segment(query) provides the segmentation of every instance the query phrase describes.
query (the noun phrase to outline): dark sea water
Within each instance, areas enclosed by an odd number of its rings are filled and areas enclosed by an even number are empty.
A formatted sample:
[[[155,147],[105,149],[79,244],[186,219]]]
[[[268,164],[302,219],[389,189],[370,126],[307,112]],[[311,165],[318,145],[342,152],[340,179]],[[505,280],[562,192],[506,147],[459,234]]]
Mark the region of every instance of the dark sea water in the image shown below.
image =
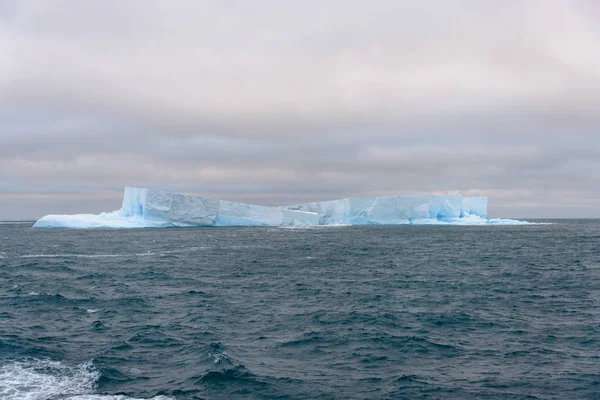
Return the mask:
[[[485,398],[600,399],[600,220],[562,220],[550,225],[508,226],[475,226],[331,227],[307,229],[248,228],[147,229],[133,230],[32,230],[30,224],[0,224],[0,399],[127,399],[131,398],[216,399],[371,399],[434,398],[457,399]]]

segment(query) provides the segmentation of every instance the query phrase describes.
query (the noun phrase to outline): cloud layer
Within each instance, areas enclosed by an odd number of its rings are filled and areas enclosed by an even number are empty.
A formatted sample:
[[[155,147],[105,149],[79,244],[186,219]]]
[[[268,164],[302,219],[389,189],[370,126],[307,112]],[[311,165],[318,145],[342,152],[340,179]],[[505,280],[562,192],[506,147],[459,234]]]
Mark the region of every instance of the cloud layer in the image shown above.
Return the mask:
[[[600,51],[600,6],[594,1],[453,1],[449,2],[357,1],[248,2],[240,1],[135,1],[71,2],[67,1],[0,1],[0,219],[35,218],[47,213],[94,212],[118,208],[120,192],[126,184],[272,205],[358,195],[460,192],[466,195],[489,195],[491,214],[509,217],[600,216],[597,205],[600,199]]]

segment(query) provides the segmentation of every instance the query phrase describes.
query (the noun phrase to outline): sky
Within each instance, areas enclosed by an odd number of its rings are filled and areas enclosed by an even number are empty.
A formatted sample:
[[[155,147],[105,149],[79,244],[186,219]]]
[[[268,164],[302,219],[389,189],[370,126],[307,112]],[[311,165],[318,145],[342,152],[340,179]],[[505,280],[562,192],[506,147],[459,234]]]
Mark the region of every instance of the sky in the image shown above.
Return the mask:
[[[0,0],[0,220],[35,219],[47,214],[96,213],[120,208],[123,186],[136,186],[267,205],[280,205],[356,196],[459,193],[468,196],[488,196],[491,217],[600,217],[600,3],[594,0],[414,1],[389,0],[189,1],[106,0],[93,2],[67,1]]]

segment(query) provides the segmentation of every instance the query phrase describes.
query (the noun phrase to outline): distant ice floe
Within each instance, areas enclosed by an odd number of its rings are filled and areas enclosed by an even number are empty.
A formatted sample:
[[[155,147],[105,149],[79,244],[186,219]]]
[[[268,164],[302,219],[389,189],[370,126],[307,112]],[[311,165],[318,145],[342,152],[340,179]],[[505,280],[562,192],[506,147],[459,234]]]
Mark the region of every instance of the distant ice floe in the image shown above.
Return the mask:
[[[487,197],[463,197],[459,195],[431,196],[397,196],[350,198],[277,207],[269,207],[146,189],[126,187],[121,209],[96,215],[92,214],[64,215],[46,215],[34,224],[34,228],[130,228],[163,227],[228,226],[267,226],[290,227],[368,225],[508,225],[528,224],[528,222],[509,219],[486,219],[487,211]]]

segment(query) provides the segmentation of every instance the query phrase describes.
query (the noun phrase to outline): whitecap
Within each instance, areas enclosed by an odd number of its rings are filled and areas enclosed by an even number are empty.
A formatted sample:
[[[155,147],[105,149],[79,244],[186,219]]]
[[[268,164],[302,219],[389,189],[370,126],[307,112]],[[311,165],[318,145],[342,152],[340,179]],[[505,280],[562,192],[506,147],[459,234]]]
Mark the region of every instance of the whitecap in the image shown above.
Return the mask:
[[[32,359],[32,360],[14,362],[0,367],[0,398],[7,400],[41,400],[61,396],[91,393],[99,376],[99,372],[94,369],[90,362],[74,366],[66,366],[58,362]]]
[[[103,395],[94,394],[90,395],[80,395],[68,397],[65,399],[74,400],[146,400],[144,399],[134,398],[122,395]],[[162,396],[157,396],[148,400],[171,400],[173,399],[168,397]]]
[[[156,254],[151,252],[152,251],[148,251],[144,253],[136,253],[135,256],[151,256]]]
[[[42,400],[55,398],[77,400],[143,400],[121,395],[105,395],[93,393],[100,375],[91,362],[70,366],[55,361],[33,359],[28,359],[21,361],[15,361],[0,367],[0,398],[4,400]],[[151,400],[171,400],[170,398],[163,396],[157,396]]]

